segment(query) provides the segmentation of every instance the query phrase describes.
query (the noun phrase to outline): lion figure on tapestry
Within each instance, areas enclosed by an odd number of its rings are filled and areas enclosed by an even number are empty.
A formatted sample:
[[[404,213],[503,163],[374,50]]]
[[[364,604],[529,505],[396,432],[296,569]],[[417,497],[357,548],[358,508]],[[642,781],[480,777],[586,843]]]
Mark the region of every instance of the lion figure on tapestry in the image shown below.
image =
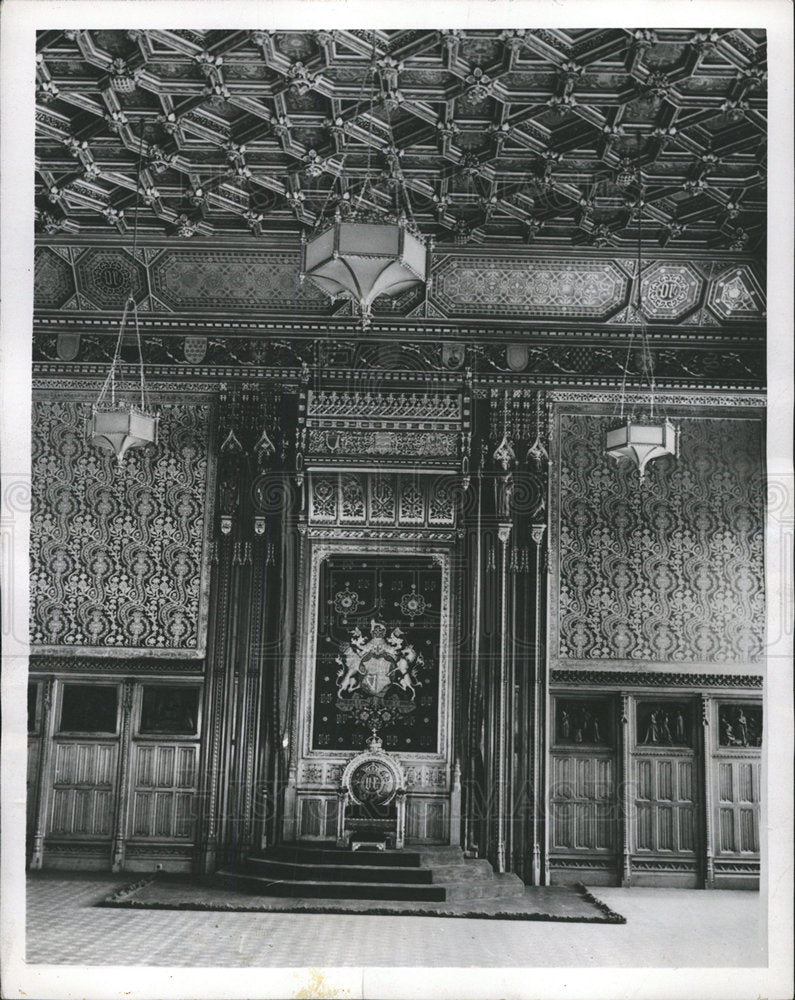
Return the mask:
[[[416,671],[423,666],[423,657],[410,642],[405,641],[403,631],[397,626],[387,635],[386,625],[373,619],[370,624],[370,639],[366,637],[359,627],[354,628],[348,641],[340,645],[340,652],[335,661],[340,667],[337,673],[338,697],[360,694],[372,697],[383,697],[392,685],[409,696],[411,701],[415,701],[417,688],[422,686]]]

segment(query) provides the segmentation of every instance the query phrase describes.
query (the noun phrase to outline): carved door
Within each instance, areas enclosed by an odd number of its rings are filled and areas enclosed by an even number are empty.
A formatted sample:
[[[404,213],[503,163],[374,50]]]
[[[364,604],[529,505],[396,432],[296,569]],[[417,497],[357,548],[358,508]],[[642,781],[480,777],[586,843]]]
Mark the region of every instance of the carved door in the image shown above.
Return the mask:
[[[695,887],[700,884],[700,861],[703,834],[700,821],[702,796],[700,775],[703,767],[694,729],[692,702],[641,698],[635,705],[635,737],[631,768],[634,820],[631,824],[631,842],[633,881],[653,884],[658,881],[674,882]]]
[[[553,744],[551,754],[550,813],[550,863],[558,881],[582,879],[582,868],[590,869],[590,881],[603,884],[614,881],[617,841],[617,761],[614,705],[612,699],[601,697],[555,697],[553,704]]]

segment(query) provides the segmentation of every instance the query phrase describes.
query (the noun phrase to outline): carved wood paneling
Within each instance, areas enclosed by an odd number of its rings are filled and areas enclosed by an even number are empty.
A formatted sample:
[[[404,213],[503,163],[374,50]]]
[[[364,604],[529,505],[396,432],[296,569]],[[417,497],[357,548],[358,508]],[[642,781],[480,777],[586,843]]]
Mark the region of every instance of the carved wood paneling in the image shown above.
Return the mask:
[[[760,763],[758,759],[717,760],[717,834],[716,855],[753,855],[759,853],[760,775]]]
[[[693,856],[696,852],[698,794],[696,769],[693,758],[680,756],[637,757],[634,762],[635,814],[634,850],[638,852],[671,853]]]
[[[594,754],[574,753],[561,754],[555,753],[552,759],[550,799],[551,813],[551,829],[550,846],[553,851],[605,852],[614,850],[616,839],[615,764],[613,758]]]
[[[76,835],[108,838],[112,836],[117,777],[118,747],[116,742],[81,742],[57,743],[54,758],[54,791],[49,832],[55,836]]]
[[[337,827],[337,810],[338,806],[336,796],[301,796],[298,801],[299,816],[298,827],[300,839],[313,840],[328,840],[335,838]]]
[[[414,796],[408,796],[406,810],[406,844],[444,844],[449,842],[448,810],[449,804],[446,799],[423,798]]]
[[[41,750],[41,739],[37,737],[29,737],[27,743],[26,805],[26,828],[28,836],[32,835],[35,829],[36,819],[38,782],[40,770]]]
[[[129,835],[134,838],[182,839],[194,837],[197,786],[198,744],[163,743],[135,746],[131,787],[133,806]]]

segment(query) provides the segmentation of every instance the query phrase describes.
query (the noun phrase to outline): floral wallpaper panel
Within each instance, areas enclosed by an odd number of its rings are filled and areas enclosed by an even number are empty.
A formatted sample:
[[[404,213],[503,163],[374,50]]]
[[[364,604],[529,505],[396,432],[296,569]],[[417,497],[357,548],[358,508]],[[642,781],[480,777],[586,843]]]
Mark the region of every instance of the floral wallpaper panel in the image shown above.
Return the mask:
[[[563,412],[560,416],[559,543],[558,615],[553,616],[559,660],[642,660],[660,663],[699,662],[734,664],[760,661],[762,655],[764,620],[763,515],[764,489],[763,478],[764,444],[760,419],[677,417],[680,434],[679,458],[665,457],[649,464],[643,486],[631,461],[615,461],[604,453],[604,434],[615,418]]]
[[[48,650],[103,653],[114,650],[164,655],[202,655],[205,643],[206,615],[207,534],[211,515],[208,507],[210,406],[207,402],[162,403],[157,407],[161,415],[158,445],[129,451],[120,468],[113,455],[90,444],[86,430],[91,403],[71,400],[36,400],[33,407],[32,448],[31,603],[30,638],[34,653]]]

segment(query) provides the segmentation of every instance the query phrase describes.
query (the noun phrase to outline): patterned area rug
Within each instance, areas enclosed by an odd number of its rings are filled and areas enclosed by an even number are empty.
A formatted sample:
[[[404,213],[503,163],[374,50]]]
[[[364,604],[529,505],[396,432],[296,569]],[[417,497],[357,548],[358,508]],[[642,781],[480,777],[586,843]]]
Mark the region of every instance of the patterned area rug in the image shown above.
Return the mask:
[[[513,920],[624,924],[626,919],[608,907],[582,885],[567,887],[527,887],[521,897],[443,903],[270,897],[237,891],[185,877],[156,875],[125,886],[95,905],[116,908],[270,912],[420,916]]]

